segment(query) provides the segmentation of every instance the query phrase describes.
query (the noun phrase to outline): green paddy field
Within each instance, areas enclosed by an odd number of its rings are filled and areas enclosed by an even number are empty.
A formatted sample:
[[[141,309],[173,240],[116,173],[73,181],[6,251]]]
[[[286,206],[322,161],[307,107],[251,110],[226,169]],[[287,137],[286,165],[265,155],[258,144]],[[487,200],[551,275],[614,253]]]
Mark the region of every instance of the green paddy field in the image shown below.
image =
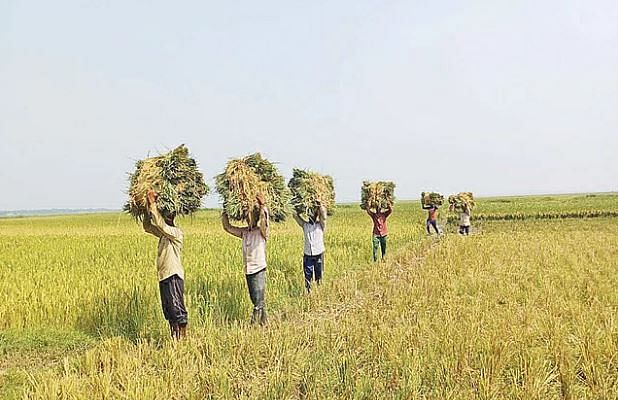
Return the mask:
[[[389,222],[389,255],[384,263],[371,261],[371,221],[358,206],[339,206],[327,227],[324,285],[307,297],[304,292],[302,273],[302,231],[291,221],[273,226],[268,248],[267,306],[271,319],[268,328],[249,326],[250,305],[242,269],[240,241],[222,231],[217,210],[208,210],[178,221],[185,234],[186,299],[190,321],[190,337],[178,343],[170,341],[160,307],[155,266],[156,241],[128,216],[115,213],[86,215],[0,219],[0,399],[340,399],[618,399],[618,194],[581,195],[507,197],[480,199],[473,214],[473,235],[458,237],[455,219],[442,210],[443,237],[427,236],[424,231],[424,213],[418,202],[399,202]]]

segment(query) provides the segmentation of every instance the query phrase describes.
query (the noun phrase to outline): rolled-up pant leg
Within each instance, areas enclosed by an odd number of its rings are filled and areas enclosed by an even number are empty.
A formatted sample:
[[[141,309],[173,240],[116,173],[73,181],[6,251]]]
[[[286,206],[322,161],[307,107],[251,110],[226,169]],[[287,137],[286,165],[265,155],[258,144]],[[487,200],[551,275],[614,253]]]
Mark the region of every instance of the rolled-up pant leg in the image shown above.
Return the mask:
[[[186,325],[188,321],[188,314],[184,302],[184,280],[177,275],[174,275],[159,282],[159,287],[163,312],[165,317],[171,324]]]
[[[247,283],[250,297],[254,307],[254,309],[260,309],[264,308],[264,302],[265,282],[266,270],[264,269],[256,273],[248,275],[246,275]]]
[[[250,297],[254,307],[251,321],[254,323],[259,321],[261,324],[265,324],[267,320],[265,306],[265,290],[266,268],[256,273],[246,276],[247,283]]]

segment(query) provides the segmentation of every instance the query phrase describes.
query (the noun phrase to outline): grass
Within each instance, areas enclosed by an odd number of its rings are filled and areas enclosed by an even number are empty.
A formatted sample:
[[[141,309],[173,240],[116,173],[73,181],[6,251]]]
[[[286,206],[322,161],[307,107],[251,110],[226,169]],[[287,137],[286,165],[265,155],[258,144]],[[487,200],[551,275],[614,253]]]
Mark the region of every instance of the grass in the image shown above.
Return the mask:
[[[616,398],[618,378],[616,309],[617,305],[615,261],[618,257],[618,219],[612,218],[505,221],[482,221],[473,236],[462,238],[450,234],[439,240],[423,237],[424,214],[417,202],[398,203],[391,220],[391,255],[386,263],[370,264],[370,219],[355,207],[342,207],[329,223],[327,238],[326,281],[310,298],[303,295],[299,252],[303,248],[301,231],[290,223],[275,226],[269,248],[267,302],[272,318],[268,329],[247,326],[250,309],[240,265],[240,243],[223,234],[213,210],[181,221],[187,240],[184,256],[191,334],[187,341],[175,344],[168,340],[157,297],[154,264],[155,243],[126,217],[107,215],[0,220],[0,325],[0,397],[59,398],[482,398]],[[478,211],[504,213],[506,204],[517,204],[522,213],[544,212],[547,201],[562,205],[560,210],[615,210],[616,196],[531,198],[478,200]]]

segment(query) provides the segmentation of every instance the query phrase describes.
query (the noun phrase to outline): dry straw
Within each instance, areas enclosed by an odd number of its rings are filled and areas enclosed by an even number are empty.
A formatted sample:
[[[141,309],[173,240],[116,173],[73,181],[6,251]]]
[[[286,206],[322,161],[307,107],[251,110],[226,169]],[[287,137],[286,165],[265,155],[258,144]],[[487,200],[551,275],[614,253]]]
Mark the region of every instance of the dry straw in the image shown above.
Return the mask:
[[[230,218],[237,221],[246,221],[252,226],[256,223],[259,217],[259,206],[257,200],[258,195],[263,196],[272,220],[276,222],[284,221],[288,213],[287,206],[290,196],[283,177],[274,164],[262,157],[259,152],[245,157],[229,161],[224,171],[216,177],[216,188],[223,201],[223,208]]]
[[[467,205],[469,209],[474,209],[475,205],[474,197],[472,192],[461,192],[456,195],[451,195],[447,198],[449,203],[452,208],[458,211],[463,211],[465,205]]]
[[[154,190],[158,195],[156,204],[161,213],[168,216],[185,215],[191,214],[201,207],[203,197],[208,194],[209,188],[204,181],[203,174],[199,171],[197,162],[189,156],[189,150],[183,144],[168,153],[138,161],[134,173],[130,174],[129,181],[129,198],[123,209],[140,221],[147,212],[146,196],[149,190]]]
[[[393,205],[395,199],[394,195],[395,183],[388,181],[384,181],[374,182],[364,181],[361,190],[361,203],[360,207],[365,210],[376,212],[380,210],[384,210]]]
[[[439,206],[443,204],[444,200],[444,196],[439,193],[433,192],[422,192],[421,195],[421,204],[424,205],[428,205]]]
[[[315,215],[318,201],[326,208],[328,215],[333,215],[335,207],[335,196],[334,183],[332,177],[301,169],[293,169],[293,176],[288,183],[292,196],[290,201],[292,206],[297,214],[304,218]]]

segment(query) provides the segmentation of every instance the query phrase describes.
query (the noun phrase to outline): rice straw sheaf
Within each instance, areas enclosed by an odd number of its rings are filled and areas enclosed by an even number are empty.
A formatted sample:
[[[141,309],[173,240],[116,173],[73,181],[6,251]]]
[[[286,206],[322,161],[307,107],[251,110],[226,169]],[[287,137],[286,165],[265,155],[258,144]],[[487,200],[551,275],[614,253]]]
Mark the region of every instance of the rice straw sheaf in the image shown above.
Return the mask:
[[[430,205],[439,206],[443,204],[444,200],[444,196],[439,193],[433,192],[422,192],[421,195],[421,204],[424,205]]]
[[[467,205],[469,209],[474,209],[475,205],[474,197],[472,192],[461,192],[456,195],[451,195],[448,197],[448,201],[452,208],[453,208],[457,211],[463,211],[465,205]]]
[[[394,194],[395,184],[389,181],[380,181],[376,182],[364,181],[361,190],[361,202],[360,207],[365,210],[369,210],[376,213],[379,210],[384,210],[393,205],[395,198]]]
[[[216,188],[223,201],[223,209],[231,219],[238,221],[246,221],[251,227],[255,224],[259,216],[259,206],[257,200],[258,195],[263,196],[272,220],[276,222],[284,221],[288,212],[287,206],[290,196],[283,177],[274,164],[262,157],[259,152],[240,159],[235,159],[228,162],[224,172],[216,176]]]
[[[135,170],[129,177],[129,198],[123,209],[140,221],[148,211],[146,197],[149,190],[153,190],[158,194],[156,203],[158,210],[163,214],[168,216],[189,215],[201,207],[203,198],[209,193],[209,188],[205,183],[203,175],[199,170],[197,162],[190,157],[188,147],[181,145],[168,153],[138,161]]]
[[[293,169],[293,175],[288,184],[292,196],[290,202],[296,213],[306,219],[315,214],[317,207],[319,201],[326,209],[328,215],[333,215],[335,207],[335,197],[334,182],[332,176],[323,175],[310,171],[299,169]]]

